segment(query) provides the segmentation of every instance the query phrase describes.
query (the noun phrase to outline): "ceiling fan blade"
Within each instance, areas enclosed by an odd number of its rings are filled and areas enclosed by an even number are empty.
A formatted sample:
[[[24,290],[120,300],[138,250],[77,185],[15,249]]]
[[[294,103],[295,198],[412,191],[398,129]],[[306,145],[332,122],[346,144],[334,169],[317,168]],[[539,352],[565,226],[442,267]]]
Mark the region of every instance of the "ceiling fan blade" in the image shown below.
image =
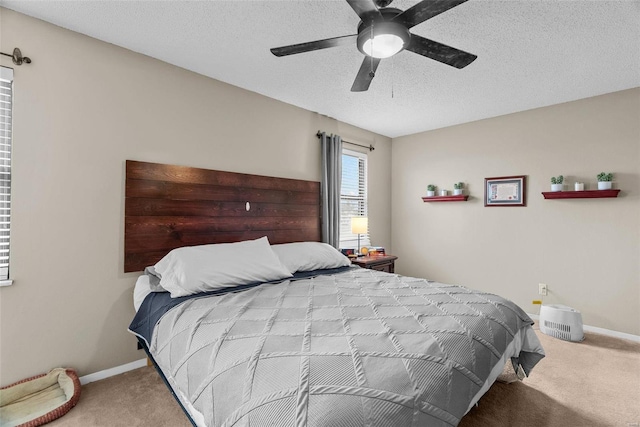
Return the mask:
[[[273,54],[278,57],[307,52],[350,44],[351,45],[355,44],[357,40],[357,34],[350,35],[303,43],[270,49]]]
[[[394,17],[392,21],[400,23],[410,28],[423,22],[442,13],[469,0],[423,0],[415,5]]]
[[[457,68],[461,69],[465,67],[475,60],[477,56],[432,40],[427,39],[411,33],[411,39],[409,45],[405,49],[418,54]]]
[[[381,59],[365,56],[365,57],[354,82],[351,89],[352,92],[358,92],[367,91],[370,85]]]
[[[376,18],[383,18],[379,11],[373,0],[346,0],[362,21],[373,20]]]

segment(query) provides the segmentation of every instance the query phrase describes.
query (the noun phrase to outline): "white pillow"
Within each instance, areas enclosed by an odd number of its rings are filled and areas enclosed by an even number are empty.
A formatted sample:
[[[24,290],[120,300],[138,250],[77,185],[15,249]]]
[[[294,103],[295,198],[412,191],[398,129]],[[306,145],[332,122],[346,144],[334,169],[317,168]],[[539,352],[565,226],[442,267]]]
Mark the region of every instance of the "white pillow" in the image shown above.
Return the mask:
[[[137,280],[134,289],[133,298],[135,311],[137,312],[142,304],[147,295],[151,294],[151,287],[149,281],[149,276],[145,275],[140,275]]]
[[[233,243],[203,245],[174,249],[155,265],[155,270],[161,277],[160,286],[170,292],[172,298],[229,287],[252,283],[264,282],[292,277],[289,271],[282,265],[269,244],[267,236],[256,240]]]
[[[317,242],[300,242],[286,244],[272,245],[272,249],[277,255],[281,262],[292,274],[298,271],[309,271],[321,269],[331,269],[350,265],[351,263],[349,259],[329,244]]]

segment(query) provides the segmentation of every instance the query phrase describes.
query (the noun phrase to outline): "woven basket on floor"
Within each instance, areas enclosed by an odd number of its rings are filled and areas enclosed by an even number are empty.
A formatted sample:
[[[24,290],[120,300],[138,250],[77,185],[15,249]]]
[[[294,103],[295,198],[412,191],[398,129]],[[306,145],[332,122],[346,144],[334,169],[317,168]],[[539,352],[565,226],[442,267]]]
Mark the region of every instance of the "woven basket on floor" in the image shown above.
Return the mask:
[[[80,397],[81,387],[79,379],[74,369],[55,368],[48,373],[25,379],[4,387],[0,388],[0,425],[10,427],[36,427],[52,421],[64,415],[77,404]],[[55,404],[51,404],[52,400],[46,400],[50,396],[55,396]]]

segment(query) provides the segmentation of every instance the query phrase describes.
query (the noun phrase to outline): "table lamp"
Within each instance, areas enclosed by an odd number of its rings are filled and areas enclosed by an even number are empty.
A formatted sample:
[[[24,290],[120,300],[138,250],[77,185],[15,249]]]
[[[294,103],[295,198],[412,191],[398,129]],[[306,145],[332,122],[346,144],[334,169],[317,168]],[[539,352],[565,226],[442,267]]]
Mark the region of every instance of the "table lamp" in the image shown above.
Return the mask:
[[[360,255],[360,234],[366,234],[368,230],[368,217],[351,217],[351,232],[358,235],[358,255]]]

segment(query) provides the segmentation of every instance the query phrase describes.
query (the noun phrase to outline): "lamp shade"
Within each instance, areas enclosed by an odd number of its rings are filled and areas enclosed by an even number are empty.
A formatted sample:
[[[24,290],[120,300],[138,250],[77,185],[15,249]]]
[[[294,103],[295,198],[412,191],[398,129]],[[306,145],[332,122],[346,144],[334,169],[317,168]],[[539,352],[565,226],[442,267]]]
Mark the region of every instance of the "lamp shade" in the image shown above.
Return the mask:
[[[351,232],[355,234],[366,234],[368,229],[368,218],[366,217],[352,217],[351,220]]]

